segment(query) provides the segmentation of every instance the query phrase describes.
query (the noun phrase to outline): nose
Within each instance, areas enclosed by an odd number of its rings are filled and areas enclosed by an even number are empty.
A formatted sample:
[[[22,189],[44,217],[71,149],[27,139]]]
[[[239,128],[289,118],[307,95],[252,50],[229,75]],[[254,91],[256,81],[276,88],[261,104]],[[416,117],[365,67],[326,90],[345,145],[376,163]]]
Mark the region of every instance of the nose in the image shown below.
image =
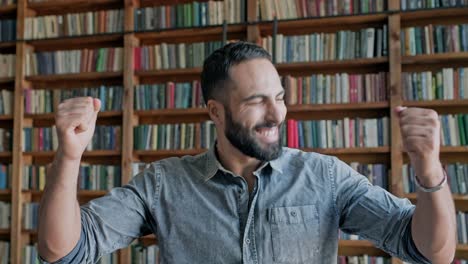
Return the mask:
[[[274,123],[278,125],[282,123],[285,117],[286,108],[284,104],[284,101],[279,101],[273,100],[268,104],[267,117],[268,122],[270,122]]]

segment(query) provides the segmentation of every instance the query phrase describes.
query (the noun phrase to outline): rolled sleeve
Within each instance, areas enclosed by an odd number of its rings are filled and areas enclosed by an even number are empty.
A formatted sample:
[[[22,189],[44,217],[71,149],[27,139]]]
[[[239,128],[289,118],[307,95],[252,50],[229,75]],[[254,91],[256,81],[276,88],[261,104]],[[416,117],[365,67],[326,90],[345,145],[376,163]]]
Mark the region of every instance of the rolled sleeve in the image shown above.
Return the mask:
[[[78,263],[82,263],[83,260],[85,256],[84,254],[85,252],[84,248],[85,246],[85,242],[84,237],[86,237],[84,229],[82,229],[81,232],[80,237],[76,245],[72,250],[72,251],[62,258],[57,261],[53,262],[48,262],[44,260],[40,255],[39,258],[39,263],[46,264],[61,264]]]
[[[66,256],[54,263],[95,263],[103,256],[111,253],[119,249],[127,246],[136,238],[152,233],[156,228],[156,222],[150,210],[154,210],[153,206],[153,202],[158,194],[158,178],[153,166],[137,175],[125,186],[112,189],[109,193],[102,197],[93,200],[81,207],[81,233],[79,241],[73,250]],[[48,263],[41,259],[42,263]]]
[[[331,177],[335,180],[336,192],[336,210],[340,217],[340,228],[344,231],[348,233],[356,234],[363,238],[372,242],[376,247],[380,248],[393,256],[411,263],[430,263],[418,250],[414,244],[411,233],[411,220],[414,212],[415,206],[410,203],[408,199],[402,199],[377,186],[373,186],[364,176],[359,174],[346,164],[334,158],[330,169]]]

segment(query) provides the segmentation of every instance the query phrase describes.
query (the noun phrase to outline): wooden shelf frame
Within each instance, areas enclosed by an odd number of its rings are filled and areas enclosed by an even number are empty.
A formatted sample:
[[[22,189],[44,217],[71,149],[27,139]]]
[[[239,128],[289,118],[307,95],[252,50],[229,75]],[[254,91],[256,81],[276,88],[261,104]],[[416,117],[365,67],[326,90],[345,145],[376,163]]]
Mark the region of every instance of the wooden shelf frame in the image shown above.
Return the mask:
[[[205,150],[169,151],[133,151],[133,127],[138,124],[165,122],[186,122],[208,120],[206,109],[135,111],[133,105],[134,85],[157,82],[198,80],[202,68],[149,71],[133,71],[134,47],[159,43],[164,41],[179,42],[220,39],[223,26],[212,26],[200,28],[184,28],[134,32],[134,12],[136,7],[154,5],[152,0],[131,1],[109,0],[70,0],[66,2],[55,0],[42,3],[29,3],[25,0],[18,0],[18,4],[0,8],[0,16],[17,17],[17,42],[0,43],[0,51],[14,53],[17,57],[16,74],[15,78],[0,78],[0,88],[11,87],[15,94],[13,116],[0,116],[0,120],[12,122],[13,132],[13,150],[9,153],[0,153],[0,160],[11,160],[13,164],[13,183],[11,190],[0,191],[0,200],[7,200],[12,202],[12,227],[6,231],[0,230],[0,235],[9,236],[11,243],[11,263],[20,263],[22,246],[32,238],[37,240],[37,233],[23,230],[21,226],[22,204],[29,201],[39,199],[41,191],[22,192],[22,166],[28,164],[45,164],[53,159],[54,152],[35,152],[23,153],[21,147],[24,143],[20,133],[31,122],[53,122],[53,114],[29,115],[24,112],[23,88],[44,89],[71,88],[104,84],[121,84],[124,88],[123,111],[99,114],[99,120],[118,119],[122,124],[122,145],[119,151],[97,151],[85,153],[83,160],[101,162],[108,160],[113,164],[120,164],[122,168],[122,185],[131,180],[132,162],[153,160],[170,156],[195,155]],[[431,10],[399,11],[399,0],[390,0],[385,13],[278,21],[278,32],[288,35],[309,32],[329,32],[375,26],[388,25],[389,36],[388,57],[368,59],[277,64],[278,73],[299,76],[321,73],[329,74],[341,72],[356,73],[375,73],[381,71],[389,71],[389,101],[363,104],[295,105],[289,107],[288,118],[305,118],[314,119],[313,115],[324,111],[332,113],[329,117],[342,117],[349,114],[360,116],[390,116],[391,131],[395,132],[399,129],[395,115],[391,109],[399,105],[438,108],[445,113],[460,111],[467,113],[468,104],[465,100],[422,102],[403,102],[401,95],[401,72],[430,70],[445,67],[468,67],[468,53],[456,53],[410,56],[401,56],[399,34],[403,27],[429,24],[434,22],[449,23],[467,21],[468,7]],[[87,73],[40,76],[25,76],[22,65],[28,50],[44,51],[49,50],[103,47],[124,47],[124,70],[117,73]],[[54,39],[24,40],[24,22],[26,17],[100,10],[123,8],[125,13],[124,31],[119,33],[66,37]],[[390,164],[392,169],[389,181],[393,193],[403,197],[400,171],[405,158],[400,148],[401,140],[398,133],[392,133],[391,147],[344,149],[311,149],[307,150],[337,156],[345,161],[374,162]],[[253,42],[266,35],[271,34],[273,22],[269,21],[257,21],[257,9],[256,0],[247,0],[247,23],[227,25],[228,39],[244,39]],[[339,253],[345,255],[361,254],[376,255],[384,253],[365,241],[339,241]],[[463,160],[468,151],[463,147],[444,147],[441,152],[441,158],[452,161]],[[468,209],[468,197],[455,195],[454,200],[458,208]],[[105,192],[80,192],[79,196],[85,200],[103,196]],[[130,263],[130,251],[127,247],[119,252],[120,263]],[[468,259],[468,245],[458,245],[457,257]],[[170,0],[161,0],[165,3],[172,4]],[[393,258],[394,264],[401,262]],[[181,0],[188,3],[192,0]],[[25,233],[30,238],[24,238]]]

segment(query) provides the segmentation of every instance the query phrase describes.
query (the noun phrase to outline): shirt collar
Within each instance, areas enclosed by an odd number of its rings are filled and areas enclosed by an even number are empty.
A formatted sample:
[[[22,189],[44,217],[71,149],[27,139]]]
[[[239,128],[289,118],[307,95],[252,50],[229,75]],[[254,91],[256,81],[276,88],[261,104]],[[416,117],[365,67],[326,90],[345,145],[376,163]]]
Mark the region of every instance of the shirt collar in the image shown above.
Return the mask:
[[[205,154],[206,162],[206,170],[203,176],[205,182],[206,181],[207,181],[214,177],[216,173],[220,170],[226,173],[233,174],[232,172],[223,167],[224,166],[220,163],[216,154],[216,141],[215,143],[211,145],[211,146]],[[261,170],[268,165],[270,165],[272,169],[273,169],[282,174],[283,172],[281,165],[280,158],[281,160],[281,155],[280,157],[274,160],[267,162],[263,163],[256,171],[260,171]]]

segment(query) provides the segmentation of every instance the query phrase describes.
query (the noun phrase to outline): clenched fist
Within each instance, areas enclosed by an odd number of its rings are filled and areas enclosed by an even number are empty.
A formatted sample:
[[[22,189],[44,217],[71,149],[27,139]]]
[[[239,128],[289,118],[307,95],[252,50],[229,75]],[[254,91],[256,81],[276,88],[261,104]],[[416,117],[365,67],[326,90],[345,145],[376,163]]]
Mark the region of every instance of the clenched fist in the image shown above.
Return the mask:
[[[440,124],[437,113],[433,110],[429,109],[415,108],[408,108],[399,106],[395,110],[399,118],[400,129],[402,137],[403,150],[408,153],[411,163],[420,182],[425,186],[430,187],[438,185],[444,177],[443,170],[439,157],[440,147]]]
[[[82,155],[93,136],[97,117],[101,104],[99,99],[88,97],[81,97],[66,100],[59,104],[55,116],[57,133],[59,145],[57,153],[64,159],[71,160],[80,160]]]

